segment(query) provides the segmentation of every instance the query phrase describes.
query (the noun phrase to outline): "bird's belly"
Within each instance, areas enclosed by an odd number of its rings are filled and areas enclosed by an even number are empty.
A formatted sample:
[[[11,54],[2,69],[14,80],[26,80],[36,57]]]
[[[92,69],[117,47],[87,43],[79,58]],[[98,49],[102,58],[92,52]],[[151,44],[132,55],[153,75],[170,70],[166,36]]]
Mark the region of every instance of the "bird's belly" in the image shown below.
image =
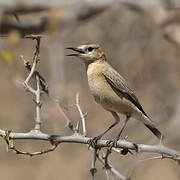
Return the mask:
[[[107,98],[107,97],[101,99],[101,102],[100,102],[104,109],[109,110],[107,111],[111,111],[118,112],[124,114],[132,114],[134,113],[134,109],[132,104],[124,98],[121,98],[118,96],[111,97],[113,96]]]

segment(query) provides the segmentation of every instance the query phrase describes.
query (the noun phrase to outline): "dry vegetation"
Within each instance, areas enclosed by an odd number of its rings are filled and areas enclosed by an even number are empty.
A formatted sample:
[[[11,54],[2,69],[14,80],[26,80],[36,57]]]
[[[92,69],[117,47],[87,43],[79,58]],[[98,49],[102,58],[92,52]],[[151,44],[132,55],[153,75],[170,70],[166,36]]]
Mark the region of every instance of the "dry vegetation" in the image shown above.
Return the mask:
[[[52,99],[52,97],[60,100],[60,104],[68,118],[75,124],[80,120],[80,116],[76,106],[74,106],[77,92],[80,92],[81,106],[82,112],[88,112],[86,119],[87,137],[93,137],[103,131],[113,120],[112,116],[95,103],[90,93],[88,88],[84,65],[78,61],[66,57],[66,52],[65,47],[70,46],[74,46],[88,42],[98,43],[102,46],[111,65],[118,71],[128,80],[130,85],[137,95],[144,108],[156,123],[158,127],[165,135],[164,145],[180,152],[180,133],[179,129],[180,125],[180,83],[179,36],[178,27],[179,9],[168,8],[166,9],[145,9],[148,11],[143,11],[135,6],[116,4],[111,6],[87,13],[82,14],[73,19],[69,9],[62,9],[65,7],[60,7],[61,10],[54,9],[50,11],[46,9],[39,13],[19,14],[20,24],[37,22],[43,17],[48,17],[48,32],[39,32],[42,34],[40,55],[41,59],[38,68],[48,84],[50,93],[50,98],[45,93],[42,98],[43,103],[41,116],[42,124],[42,131],[51,134],[55,134],[72,135],[71,129],[65,127],[66,122],[57,105]],[[26,60],[30,60],[34,51],[35,42],[30,39],[22,38],[18,38],[17,31],[13,31],[7,37],[0,37],[0,81],[1,85],[0,92],[0,129],[16,132],[29,132],[34,126],[35,106],[37,105],[33,103],[31,94],[24,91],[22,87],[18,82],[24,80],[28,73],[19,57],[22,54]],[[0,178],[10,180],[19,179],[33,180],[78,179],[90,179],[92,178],[89,172],[91,166],[92,152],[87,150],[86,146],[79,144],[60,144],[54,152],[39,156],[31,157],[20,155],[16,155],[11,151],[7,153],[5,141],[1,138],[0,145],[1,149],[0,154]],[[124,156],[119,153],[114,152],[108,157],[111,164],[122,174],[134,180],[162,180],[178,180],[180,176],[179,165],[170,159],[150,159],[159,155],[152,153],[140,153],[128,154]],[[145,144],[158,144],[156,138],[139,122],[131,120],[123,133],[122,137],[131,142]],[[49,143],[40,141],[26,140],[15,141],[16,147],[29,152],[38,151],[43,149],[49,147]],[[98,170],[94,179],[106,179],[106,174],[98,160],[96,166]],[[18,23],[16,18],[11,14],[2,15],[6,6],[2,6],[1,11],[2,16],[6,22],[11,22]],[[116,128],[105,136],[104,139],[110,139],[116,135],[119,127]],[[1,31],[3,36],[8,34]],[[110,178],[114,179],[110,172]],[[36,81],[32,82],[33,87]],[[74,7],[78,12],[78,7]],[[65,20],[62,18],[66,16]]]

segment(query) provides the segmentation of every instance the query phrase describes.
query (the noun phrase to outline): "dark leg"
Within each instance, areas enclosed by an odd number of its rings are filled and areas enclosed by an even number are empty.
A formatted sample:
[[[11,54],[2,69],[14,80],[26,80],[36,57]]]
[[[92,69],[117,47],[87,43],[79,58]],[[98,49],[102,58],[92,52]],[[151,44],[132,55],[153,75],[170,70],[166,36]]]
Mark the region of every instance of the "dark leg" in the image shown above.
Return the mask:
[[[89,141],[89,145],[92,146],[90,145],[95,145],[100,138],[101,140],[102,136],[103,136],[111,129],[116,125],[119,123],[120,119],[117,113],[115,112],[111,112],[114,118],[115,118],[115,122],[104,131],[104,132],[90,140]]]
[[[114,145],[116,147],[117,146],[117,142],[119,139],[127,123],[130,118],[130,116],[128,113],[126,116],[125,122],[124,120],[123,125],[120,130],[117,136],[112,140],[107,143],[110,144],[109,150],[110,149],[111,150]]]

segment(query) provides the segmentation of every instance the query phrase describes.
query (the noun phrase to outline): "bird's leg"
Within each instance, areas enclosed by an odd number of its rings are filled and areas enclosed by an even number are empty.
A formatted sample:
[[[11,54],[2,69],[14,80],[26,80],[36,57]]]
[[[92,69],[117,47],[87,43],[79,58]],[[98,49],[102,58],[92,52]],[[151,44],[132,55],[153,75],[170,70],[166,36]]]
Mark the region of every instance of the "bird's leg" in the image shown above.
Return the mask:
[[[128,114],[126,114],[126,118],[125,121],[124,121],[122,126],[117,136],[112,140],[108,141],[107,145],[108,143],[110,146],[109,145],[109,150],[111,150],[113,146],[116,147],[117,146],[117,142],[119,139],[127,123],[131,116]]]
[[[88,143],[89,143],[89,146],[95,146],[98,140],[102,138],[102,136],[103,136],[111,129],[116,125],[119,123],[120,119],[117,113],[115,112],[111,112],[114,118],[115,118],[115,122],[104,131],[104,132],[97,136],[91,139],[90,139]]]

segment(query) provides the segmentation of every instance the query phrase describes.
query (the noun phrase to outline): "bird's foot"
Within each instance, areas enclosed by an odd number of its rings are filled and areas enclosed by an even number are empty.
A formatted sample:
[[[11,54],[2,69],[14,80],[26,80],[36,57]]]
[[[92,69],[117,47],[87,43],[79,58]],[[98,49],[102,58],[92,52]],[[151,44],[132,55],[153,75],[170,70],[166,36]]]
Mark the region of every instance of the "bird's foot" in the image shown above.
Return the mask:
[[[102,136],[97,136],[88,140],[88,145],[89,143],[88,149],[91,145],[91,147],[95,148],[97,144],[97,141],[101,139]]]
[[[111,152],[112,147],[117,147],[117,141],[120,139],[116,137],[113,139],[108,141],[107,144],[109,147],[108,148]]]

